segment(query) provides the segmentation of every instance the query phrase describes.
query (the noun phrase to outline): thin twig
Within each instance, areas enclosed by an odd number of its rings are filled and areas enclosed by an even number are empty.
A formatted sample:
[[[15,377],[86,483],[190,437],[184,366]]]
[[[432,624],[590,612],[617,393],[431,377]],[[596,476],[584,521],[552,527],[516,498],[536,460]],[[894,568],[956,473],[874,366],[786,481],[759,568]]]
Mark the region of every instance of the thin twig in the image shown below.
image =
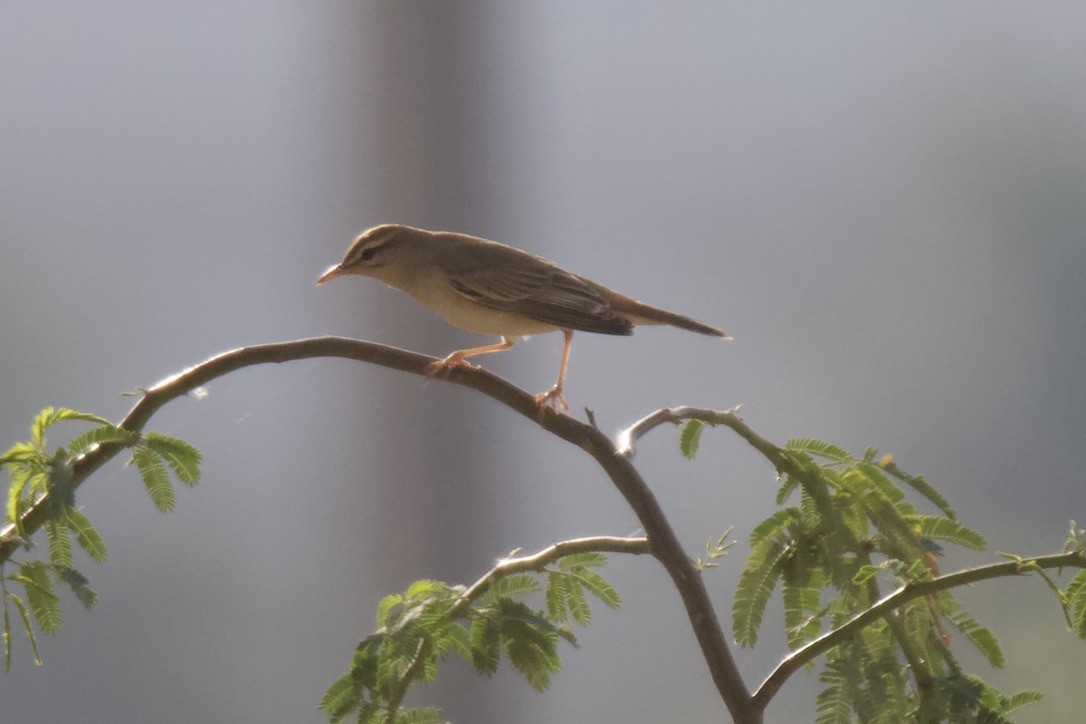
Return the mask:
[[[651,553],[651,547],[648,537],[632,538],[604,536],[595,536],[557,542],[531,555],[512,557],[501,560],[490,570],[464,591],[449,615],[453,617],[459,614],[459,610],[479,598],[497,581],[516,573],[538,571],[557,560],[571,554],[590,552],[602,552],[625,553],[637,555]]]
[[[731,421],[737,420],[741,405],[736,406],[724,411],[686,406],[660,409],[639,420],[616,436],[615,445],[618,454],[629,459],[634,457],[636,444],[640,438],[656,427],[666,423],[676,424],[686,420],[697,419],[710,424],[726,424]]]

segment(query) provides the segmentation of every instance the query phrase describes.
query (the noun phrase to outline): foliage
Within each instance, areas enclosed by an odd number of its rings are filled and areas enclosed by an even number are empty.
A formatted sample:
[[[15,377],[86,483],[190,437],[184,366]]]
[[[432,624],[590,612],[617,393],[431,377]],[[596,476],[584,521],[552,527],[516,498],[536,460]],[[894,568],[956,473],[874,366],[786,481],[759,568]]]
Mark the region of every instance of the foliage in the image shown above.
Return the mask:
[[[945,498],[921,477],[909,475],[873,447],[858,459],[836,445],[808,438],[795,438],[776,450],[781,478],[776,501],[782,506],[798,497],[794,504],[782,507],[751,529],[749,554],[736,589],[732,614],[733,635],[741,646],[754,646],[769,598],[780,587],[788,646],[795,651],[857,616],[881,599],[883,586],[908,587],[939,576],[936,560],[940,542],[983,551],[985,538],[960,523]],[[1009,698],[963,674],[951,650],[948,626],[961,632],[995,668],[1004,666],[1003,655],[994,636],[961,607],[948,591],[914,599],[828,651],[818,677],[825,687],[817,697],[818,722],[995,721],[1012,708],[1035,702],[1041,695],[1028,691]],[[921,514],[905,496],[909,488],[939,510],[939,514]]]
[[[754,646],[773,592],[780,591],[786,640],[796,662],[816,671],[823,687],[815,702],[819,722],[892,722],[905,721],[1006,722],[1013,711],[1040,701],[1041,694],[1029,690],[1006,696],[961,667],[950,647],[954,629],[994,667],[1005,662],[996,638],[954,599],[936,561],[945,544],[983,551],[985,538],[960,522],[945,497],[922,477],[910,475],[872,447],[858,459],[839,446],[809,438],[796,438],[779,447],[757,436],[728,412],[685,421],[680,432],[679,451],[690,460],[696,455],[705,427],[728,424],[774,464],[779,474],[777,510],[750,529],[750,549],[733,596],[732,627],[736,643]],[[348,671],[328,688],[318,707],[335,723],[349,717],[371,724],[435,724],[443,720],[438,708],[402,706],[410,687],[434,680],[438,662],[456,654],[483,675],[496,673],[503,657],[537,690],[544,691],[560,668],[559,640],[577,645],[570,626],[590,624],[592,599],[617,610],[622,600],[599,571],[606,559],[596,550],[505,560],[468,589],[425,579],[379,601],[376,630],[357,645]],[[0,562],[0,602],[6,670],[12,663],[12,620],[24,630],[36,663],[41,664],[36,633],[55,634],[62,624],[59,589],[67,589],[89,610],[97,601],[86,577],[73,566],[77,549],[97,563],[107,558],[103,540],[75,503],[75,490],[87,472],[80,465],[88,453],[128,450],[154,506],[164,512],[175,506],[174,480],[192,486],[199,480],[201,457],[194,447],[176,438],[117,427],[100,417],[63,408],[45,408],[34,418],[27,441],[14,444],[0,458],[10,480],[5,509],[6,527],[0,542],[9,554],[18,544],[30,550],[29,533],[43,527],[48,558]],[[1086,533],[1072,522],[1062,556],[1027,559],[1004,554],[1009,574],[1036,573],[1057,597],[1071,630],[1086,639],[1086,570],[1079,571],[1063,589],[1044,571],[1068,563],[1085,568]],[[708,541],[705,557],[692,561],[699,572],[715,568],[731,547],[730,530]],[[89,423],[93,426],[50,452],[44,434],[62,420]],[[886,586],[913,595],[885,600]],[[908,497],[912,495],[934,510],[922,513]]]
[[[73,566],[72,540],[94,562],[104,562],[107,550],[98,532],[75,504],[76,463],[87,453],[104,444],[133,449],[132,458],[154,503],[161,511],[173,508],[174,496],[168,468],[180,482],[192,486],[199,480],[200,453],[192,446],[175,438],[155,433],[143,434],[115,426],[101,417],[64,408],[47,407],[38,413],[31,424],[29,440],[12,445],[0,458],[0,467],[8,471],[10,482],[4,516],[11,529],[4,541],[17,541],[30,548],[23,525],[24,517],[33,506],[44,505],[48,559],[30,559],[12,563],[17,571],[6,573],[7,562],[0,564],[0,603],[3,613],[4,670],[11,668],[11,609],[15,609],[31,647],[35,663],[42,664],[33,623],[43,634],[56,634],[62,621],[57,585],[67,588],[85,608],[92,609],[98,599],[87,578]],[[52,425],[64,421],[90,422],[96,426],[72,438],[67,444],[48,453],[45,433]],[[22,586],[23,597],[12,591],[13,583]]]
[[[587,626],[591,618],[586,593],[616,610],[621,602],[616,590],[594,570],[604,565],[606,557],[594,551],[564,556],[533,574],[517,573],[506,576],[488,574],[489,585],[464,589],[428,579],[415,582],[404,593],[387,596],[377,605],[377,631],[358,643],[349,671],[332,684],[321,700],[319,708],[336,723],[353,714],[364,724],[401,724],[418,721],[442,721],[436,709],[405,709],[400,706],[410,685],[432,681],[438,662],[455,653],[480,673],[490,675],[496,672],[503,654],[536,690],[544,691],[561,665],[558,653],[559,638],[576,645],[568,621]],[[542,592],[546,610],[533,609],[524,599]]]
[[[734,527],[729,527],[719,538],[708,538],[706,545],[706,554],[705,558],[698,558],[694,560],[695,567],[699,570],[705,570],[719,567],[718,561],[726,556],[728,552],[735,544],[735,540],[728,540]]]

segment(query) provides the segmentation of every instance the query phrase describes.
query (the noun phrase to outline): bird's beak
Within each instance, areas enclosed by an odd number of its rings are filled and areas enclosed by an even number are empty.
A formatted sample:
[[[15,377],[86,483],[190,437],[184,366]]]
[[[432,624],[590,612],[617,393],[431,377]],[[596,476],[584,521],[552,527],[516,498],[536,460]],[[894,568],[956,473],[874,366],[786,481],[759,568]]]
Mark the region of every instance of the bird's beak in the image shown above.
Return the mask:
[[[319,286],[342,275],[343,271],[341,265],[338,264],[331,267],[317,280],[316,285]]]

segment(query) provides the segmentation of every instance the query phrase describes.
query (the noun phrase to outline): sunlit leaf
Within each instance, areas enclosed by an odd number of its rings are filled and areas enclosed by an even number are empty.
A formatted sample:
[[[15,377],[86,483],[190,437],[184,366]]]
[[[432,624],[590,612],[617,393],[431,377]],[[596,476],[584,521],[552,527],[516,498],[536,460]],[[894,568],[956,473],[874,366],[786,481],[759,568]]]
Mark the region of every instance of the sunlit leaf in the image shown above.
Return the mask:
[[[621,606],[621,598],[616,589],[602,576],[594,571],[582,569],[571,574],[581,585],[585,589],[610,608],[617,609]]]
[[[23,584],[29,606],[35,621],[43,633],[50,634],[55,634],[60,628],[62,621],[58,597],[53,590],[52,584],[44,565],[25,562],[19,565],[20,573],[15,579]]]
[[[21,620],[34,657],[35,664],[39,666],[43,664],[39,651],[36,638],[26,604],[22,600],[19,596],[9,592],[7,596],[15,606]]]
[[[84,453],[92,446],[109,443],[129,444],[139,438],[139,434],[108,424],[89,430],[71,439],[66,446],[70,456],[74,458]]]
[[[50,561],[54,566],[67,567],[72,567],[72,548],[67,527],[57,520],[47,520],[44,525],[48,543]]]
[[[693,459],[698,449],[701,433],[705,426],[705,422],[695,419],[687,421],[683,426],[680,435],[680,452],[688,459]]]
[[[171,481],[161,458],[151,448],[139,447],[133,451],[132,458],[138,469],[146,489],[157,509],[163,512],[171,511],[176,503]]]
[[[92,414],[79,412],[66,408],[45,407],[35,417],[30,427],[31,443],[40,450],[44,448],[44,433],[46,429],[57,422],[68,420],[77,420],[93,422],[103,425],[111,425],[110,421]]]
[[[985,550],[987,544],[983,536],[954,520],[940,516],[919,516],[917,520],[919,527],[919,533],[921,537],[948,541],[973,550],[981,551]]]
[[[64,521],[71,532],[75,534],[77,543],[88,555],[91,559],[97,562],[103,562],[108,555],[102,539],[86,517],[78,509],[70,508],[65,512]]]
[[[783,549],[781,542],[770,537],[754,547],[740,576],[736,589],[733,605],[733,634],[737,642],[742,646],[753,646],[757,639],[757,632],[760,626],[766,604],[775,587],[779,571],[778,566]]]
[[[333,717],[341,717],[349,713],[357,707],[362,695],[360,686],[350,672],[336,680],[323,695],[318,705],[319,710]]]
[[[785,442],[783,448],[790,451],[801,452],[811,455],[828,459],[841,463],[850,462],[854,459],[847,451],[840,447],[820,440],[809,438],[792,438]]]
[[[592,551],[577,553],[565,556],[558,561],[558,568],[561,570],[568,570],[581,567],[588,568],[600,567],[606,564],[606,557],[603,553]]]

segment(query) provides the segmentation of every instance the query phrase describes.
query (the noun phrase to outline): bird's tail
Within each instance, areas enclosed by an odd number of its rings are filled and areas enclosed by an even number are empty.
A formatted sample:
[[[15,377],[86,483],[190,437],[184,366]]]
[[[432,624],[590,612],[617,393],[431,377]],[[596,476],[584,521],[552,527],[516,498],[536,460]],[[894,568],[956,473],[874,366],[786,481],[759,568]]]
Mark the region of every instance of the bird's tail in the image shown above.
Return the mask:
[[[678,314],[654,307],[628,297],[611,292],[614,296],[609,300],[613,309],[622,316],[627,318],[636,325],[640,324],[651,325],[667,325],[702,334],[720,337],[730,341],[730,336],[720,329],[686,316]]]

